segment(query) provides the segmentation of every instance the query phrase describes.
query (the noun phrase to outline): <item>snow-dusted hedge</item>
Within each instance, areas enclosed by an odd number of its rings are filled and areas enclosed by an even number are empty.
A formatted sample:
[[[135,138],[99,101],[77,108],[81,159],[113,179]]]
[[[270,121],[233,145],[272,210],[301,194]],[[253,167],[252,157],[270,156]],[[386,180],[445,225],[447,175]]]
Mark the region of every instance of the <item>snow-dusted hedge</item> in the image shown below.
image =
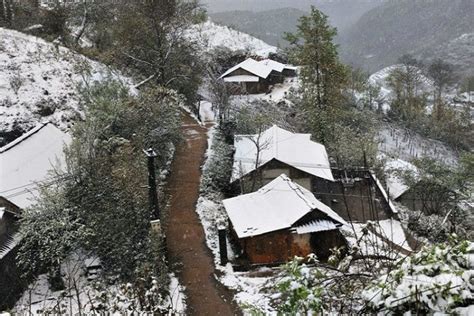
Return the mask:
[[[474,304],[474,243],[467,241],[461,241],[453,236],[448,243],[426,247],[416,254],[401,260],[397,267],[371,284],[363,293],[367,311],[383,313],[402,313],[406,311],[415,311],[422,314],[435,312],[448,313],[458,312],[456,308],[462,308]]]

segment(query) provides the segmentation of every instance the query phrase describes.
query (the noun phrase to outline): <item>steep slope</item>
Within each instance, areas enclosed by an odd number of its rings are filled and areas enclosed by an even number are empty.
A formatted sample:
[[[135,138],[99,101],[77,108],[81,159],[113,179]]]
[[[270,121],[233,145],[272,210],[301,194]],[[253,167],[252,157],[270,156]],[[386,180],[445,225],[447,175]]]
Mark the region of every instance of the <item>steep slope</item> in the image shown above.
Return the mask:
[[[464,34],[474,33],[474,24],[472,20],[474,13],[474,0],[441,0],[437,1],[411,0],[401,0],[388,2],[365,13],[353,27],[342,35],[341,48],[343,57],[346,61],[363,67],[373,72],[381,68],[395,63],[400,56],[407,53],[426,59],[441,57],[448,57],[448,61],[456,63],[458,67],[458,71],[467,72],[474,70],[474,63],[472,63],[472,52],[466,56],[464,49],[466,45],[465,40],[472,46],[472,37],[459,38]],[[459,64],[467,65],[469,69],[459,67]]]
[[[0,28],[0,145],[11,141],[41,121],[49,121],[63,129],[68,129],[75,118],[80,117],[78,86],[92,83],[110,77],[123,81],[127,84],[131,84],[131,80],[115,73],[104,65],[86,58],[68,49],[45,41],[39,38],[8,29]]]
[[[197,42],[203,52],[207,52],[215,48],[224,47],[234,51],[243,50],[259,56],[266,57],[271,53],[275,53],[277,48],[268,44],[263,41],[252,36],[222,25],[219,25],[210,21],[206,21],[206,22],[192,26],[186,33],[185,36],[191,40]]]

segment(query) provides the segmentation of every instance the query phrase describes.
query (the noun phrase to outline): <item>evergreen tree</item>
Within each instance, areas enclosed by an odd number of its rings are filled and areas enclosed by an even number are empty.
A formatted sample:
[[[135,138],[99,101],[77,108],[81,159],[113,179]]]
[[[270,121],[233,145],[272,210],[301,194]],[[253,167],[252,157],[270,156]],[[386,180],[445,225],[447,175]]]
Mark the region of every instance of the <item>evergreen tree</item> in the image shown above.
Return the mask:
[[[285,35],[291,46],[289,54],[291,60],[295,63],[302,66],[301,77],[302,83],[301,87],[304,107],[310,117],[312,129],[316,138],[323,143],[329,143],[331,139],[331,132],[334,128],[335,117],[344,100],[343,92],[348,80],[348,70],[338,59],[337,45],[333,42],[338,30],[329,25],[327,16],[313,6],[309,15],[300,18],[296,33]]]

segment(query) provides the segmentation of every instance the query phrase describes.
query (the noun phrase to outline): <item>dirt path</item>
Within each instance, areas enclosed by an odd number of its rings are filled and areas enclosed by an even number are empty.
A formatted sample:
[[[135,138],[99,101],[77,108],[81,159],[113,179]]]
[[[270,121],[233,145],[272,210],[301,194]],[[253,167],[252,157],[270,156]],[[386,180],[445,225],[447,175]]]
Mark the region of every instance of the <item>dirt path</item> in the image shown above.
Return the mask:
[[[187,298],[187,315],[231,315],[240,314],[232,301],[232,294],[216,281],[214,277],[214,265],[212,255],[205,243],[204,231],[195,208],[199,193],[199,187],[201,172],[201,166],[207,146],[207,128],[201,127],[187,114],[183,114],[183,132],[185,139],[177,148],[168,187],[168,192],[170,196],[170,205],[166,223],[168,252],[173,264],[179,267],[178,276],[182,285],[186,287],[185,293]]]

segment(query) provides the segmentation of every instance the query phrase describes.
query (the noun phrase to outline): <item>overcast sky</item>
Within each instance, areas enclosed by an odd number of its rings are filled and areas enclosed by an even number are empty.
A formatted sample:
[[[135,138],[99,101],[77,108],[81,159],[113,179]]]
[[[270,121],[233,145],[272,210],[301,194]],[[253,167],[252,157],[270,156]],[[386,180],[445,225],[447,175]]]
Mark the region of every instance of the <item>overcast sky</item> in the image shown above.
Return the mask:
[[[373,3],[380,3],[385,0],[202,0],[202,3],[206,4],[210,13],[217,12],[237,10],[246,10],[257,11],[289,7],[297,8],[304,10],[308,10],[311,5],[338,6],[342,6],[346,3],[354,3],[358,2],[362,4]]]

